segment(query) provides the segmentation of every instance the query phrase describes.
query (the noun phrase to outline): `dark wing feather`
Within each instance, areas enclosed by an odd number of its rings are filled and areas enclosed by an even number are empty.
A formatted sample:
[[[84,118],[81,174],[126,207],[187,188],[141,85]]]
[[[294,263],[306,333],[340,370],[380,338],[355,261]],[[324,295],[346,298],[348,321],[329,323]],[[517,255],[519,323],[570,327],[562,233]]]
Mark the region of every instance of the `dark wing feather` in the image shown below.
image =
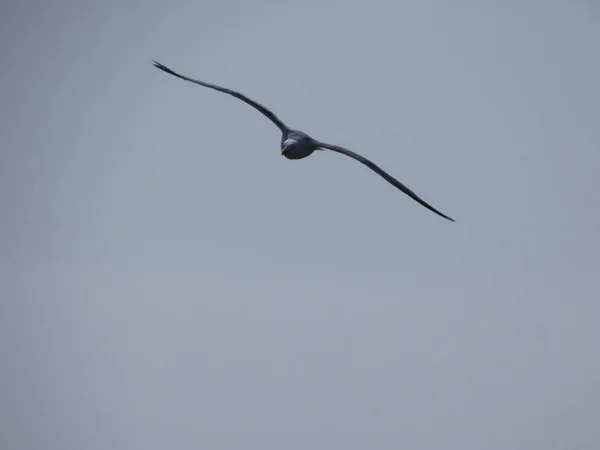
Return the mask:
[[[205,82],[182,75],[178,73],[158,62],[152,61],[154,66],[170,74],[187,81],[212,89],[231,95],[255,108],[268,118],[283,132],[288,131],[289,127],[271,111],[261,104],[236,91],[231,90],[220,86]]]
[[[319,143],[319,147],[331,150],[348,156],[362,163],[378,174],[391,184],[420,204],[433,212],[446,219],[454,222],[455,220],[445,215],[428,204],[419,197],[412,191],[400,182],[384,171],[370,160],[358,154],[343,147],[335,145],[323,143]]]

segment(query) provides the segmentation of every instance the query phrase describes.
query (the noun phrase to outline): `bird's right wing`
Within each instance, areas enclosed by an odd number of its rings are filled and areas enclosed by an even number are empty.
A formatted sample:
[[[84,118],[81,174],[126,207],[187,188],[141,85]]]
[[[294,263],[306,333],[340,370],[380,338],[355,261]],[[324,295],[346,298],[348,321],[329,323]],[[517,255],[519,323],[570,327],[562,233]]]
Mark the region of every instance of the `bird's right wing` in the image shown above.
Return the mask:
[[[152,61],[154,66],[170,74],[187,81],[212,89],[231,95],[255,108],[268,118],[283,132],[288,131],[289,127],[271,111],[261,104],[236,91],[231,90],[220,86],[205,82],[182,75],[178,73],[158,62]]]
[[[336,145],[319,142],[319,147],[331,150],[335,152],[343,154],[352,158],[360,162],[368,167],[394,186],[420,204],[436,214],[450,221],[454,222],[455,220],[439,211],[424,201],[411,190],[403,184],[387,173],[374,163],[366,158],[358,154],[343,147]]]

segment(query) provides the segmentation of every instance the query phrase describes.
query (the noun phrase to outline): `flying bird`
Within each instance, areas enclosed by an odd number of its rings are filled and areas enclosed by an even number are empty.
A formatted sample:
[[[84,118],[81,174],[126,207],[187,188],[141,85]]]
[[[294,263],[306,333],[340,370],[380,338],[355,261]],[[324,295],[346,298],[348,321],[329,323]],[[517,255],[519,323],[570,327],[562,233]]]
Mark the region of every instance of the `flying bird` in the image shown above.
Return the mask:
[[[291,160],[304,159],[317,150],[330,150],[350,157],[365,165],[401,191],[426,208],[438,215],[450,221],[455,222],[452,218],[442,213],[424,201],[411,190],[368,159],[344,147],[318,141],[301,131],[290,128],[281,119],[265,106],[251,99],[239,92],[213,84],[182,75],[156,61],[152,61],[154,66],[163,71],[179,78],[232,96],[255,108],[270,120],[278,127],[282,134],[280,146],[282,155]]]

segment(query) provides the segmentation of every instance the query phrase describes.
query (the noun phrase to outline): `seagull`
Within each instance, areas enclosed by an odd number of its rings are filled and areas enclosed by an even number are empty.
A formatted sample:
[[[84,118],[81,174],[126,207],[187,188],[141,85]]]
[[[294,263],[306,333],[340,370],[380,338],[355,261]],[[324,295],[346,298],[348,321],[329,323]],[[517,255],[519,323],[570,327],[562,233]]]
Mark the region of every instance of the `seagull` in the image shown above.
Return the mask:
[[[306,158],[318,150],[328,150],[348,156],[365,165],[401,191],[426,208],[438,215],[450,221],[455,222],[455,220],[439,211],[424,201],[411,190],[368,159],[344,147],[319,141],[300,131],[289,127],[281,119],[265,106],[251,99],[239,92],[223,87],[179,74],[166,66],[153,60],[153,65],[163,71],[179,78],[232,96],[255,108],[270,120],[278,127],[282,134],[280,147],[282,155],[288,159],[295,160]]]

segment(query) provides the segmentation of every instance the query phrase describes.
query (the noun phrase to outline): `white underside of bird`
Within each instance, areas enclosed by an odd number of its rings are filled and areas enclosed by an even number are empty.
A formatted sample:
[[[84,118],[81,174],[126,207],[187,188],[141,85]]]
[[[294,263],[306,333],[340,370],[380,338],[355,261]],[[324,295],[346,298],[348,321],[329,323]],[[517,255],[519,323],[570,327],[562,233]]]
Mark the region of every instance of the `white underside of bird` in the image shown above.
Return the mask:
[[[154,66],[165,72],[182,79],[214,90],[228,94],[252,106],[272,121],[280,130],[282,134],[280,149],[283,156],[291,160],[305,159],[317,150],[330,150],[350,157],[364,164],[394,186],[420,204],[441,217],[454,222],[452,218],[442,213],[424,201],[411,190],[379,167],[374,163],[361,155],[343,147],[318,141],[301,131],[290,128],[270,110],[261,104],[236,91],[182,75],[153,60]]]

